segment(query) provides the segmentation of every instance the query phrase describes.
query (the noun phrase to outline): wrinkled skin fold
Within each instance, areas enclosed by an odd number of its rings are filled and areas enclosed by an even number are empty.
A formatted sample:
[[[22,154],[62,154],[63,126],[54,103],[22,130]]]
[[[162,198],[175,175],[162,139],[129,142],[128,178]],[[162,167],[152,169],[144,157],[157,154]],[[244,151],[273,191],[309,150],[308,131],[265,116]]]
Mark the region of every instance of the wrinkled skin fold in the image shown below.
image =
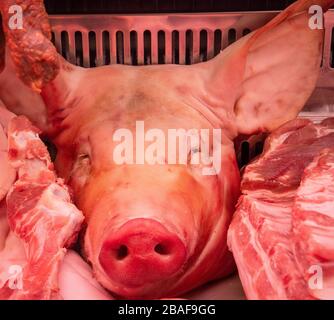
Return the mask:
[[[84,213],[87,226],[82,249],[92,265],[97,280],[106,288],[119,296],[134,298],[154,298],[179,295],[211,280],[228,275],[234,268],[233,260],[226,244],[227,231],[239,193],[239,175],[232,141],[238,135],[272,130],[296,116],[313,90],[319,71],[324,30],[311,30],[308,26],[310,4],[316,3],[327,9],[334,1],[297,1],[265,26],[241,39],[207,62],[190,66],[169,65],[137,67],[116,65],[87,69],[72,66],[58,56],[50,42],[49,28],[42,1],[38,0],[22,1],[27,28],[19,32],[4,27],[7,43],[17,76],[31,88],[40,93],[47,109],[48,122],[46,131],[58,148],[56,164],[59,173],[73,189],[76,204]],[[144,120],[146,130],[157,128],[167,133],[168,129],[221,129],[221,171],[212,176],[203,176],[199,167],[189,164],[191,157],[201,149],[189,150],[188,165],[117,165],[112,156],[117,143],[111,138],[115,129],[126,128],[134,132],[137,120]],[[4,19],[9,18],[6,9],[13,1],[6,0],[1,8]],[[37,43],[25,40],[37,36]],[[27,4],[35,4],[31,12]],[[36,17],[42,17],[37,23]]]

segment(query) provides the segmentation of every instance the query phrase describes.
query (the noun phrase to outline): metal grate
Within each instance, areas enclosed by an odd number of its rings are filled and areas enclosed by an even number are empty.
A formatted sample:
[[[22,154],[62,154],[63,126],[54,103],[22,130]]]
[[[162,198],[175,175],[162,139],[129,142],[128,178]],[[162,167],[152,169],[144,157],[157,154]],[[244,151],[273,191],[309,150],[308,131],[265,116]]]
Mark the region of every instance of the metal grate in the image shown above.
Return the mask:
[[[166,63],[185,64],[192,64],[210,59],[216,55],[223,49],[244,35],[264,24],[274,16],[276,12],[263,12],[259,13],[234,13],[212,14],[180,14],[158,15],[97,15],[67,16],[50,16],[53,32],[52,38],[59,52],[72,63],[85,67],[91,67],[114,63],[138,65],[145,64],[162,64]]]
[[[208,60],[215,56],[221,50],[271,19],[277,12],[243,12],[239,13],[189,14],[147,15],[90,15],[50,16],[53,32],[53,40],[59,52],[72,63],[85,67],[92,67],[115,63],[136,65],[173,63],[178,64],[190,64]],[[334,68],[333,53],[332,28],[334,24],[334,11],[326,13],[327,28],[324,57],[322,65],[326,68]]]
[[[246,165],[253,159],[262,153],[265,139],[268,136],[265,134],[257,134],[259,135],[245,136],[240,136],[236,138],[234,142],[236,153],[237,161],[240,169],[244,167]]]

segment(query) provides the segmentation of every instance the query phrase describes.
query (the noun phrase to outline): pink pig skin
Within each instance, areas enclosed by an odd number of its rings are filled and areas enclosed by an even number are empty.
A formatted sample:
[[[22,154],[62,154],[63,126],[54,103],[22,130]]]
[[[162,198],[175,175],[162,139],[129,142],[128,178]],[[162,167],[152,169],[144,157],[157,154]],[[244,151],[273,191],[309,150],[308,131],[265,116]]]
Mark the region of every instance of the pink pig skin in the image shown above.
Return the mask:
[[[33,16],[28,8],[25,12],[26,29],[22,34],[4,27],[8,46],[18,75],[28,86],[41,93],[48,112],[48,133],[58,147],[57,166],[59,172],[73,188],[76,203],[85,215],[87,224],[83,244],[84,250],[98,281],[117,296],[133,298],[153,298],[177,296],[211,280],[228,275],[235,267],[226,245],[226,234],[239,193],[239,175],[232,141],[238,135],[272,130],[296,116],[303,106],[314,88],[319,71],[324,30],[309,29],[309,7],[313,4],[323,5],[324,10],[332,4],[333,0],[299,0],[263,27],[236,42],[210,61],[192,66],[167,65],[138,67],[117,65],[86,69],[71,66],[59,57],[49,41],[50,31],[42,1],[34,0],[35,10]],[[133,132],[137,120],[145,121],[145,129],[158,128],[167,133],[168,129],[221,128],[221,172],[213,176],[203,176],[200,167],[192,165],[116,165],[112,154],[116,144],[112,138],[114,130],[125,127]],[[2,6],[3,17],[6,18],[7,7],[15,0],[5,0]],[[24,40],[37,34],[36,41],[32,44]]]

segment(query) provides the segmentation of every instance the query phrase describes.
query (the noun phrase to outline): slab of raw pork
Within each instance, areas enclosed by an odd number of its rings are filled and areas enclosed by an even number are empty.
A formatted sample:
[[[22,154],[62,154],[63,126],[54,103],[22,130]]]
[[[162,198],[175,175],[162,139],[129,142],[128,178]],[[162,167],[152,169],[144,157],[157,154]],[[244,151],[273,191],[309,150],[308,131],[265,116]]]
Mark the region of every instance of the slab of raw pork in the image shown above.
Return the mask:
[[[313,296],[322,299],[334,299],[334,148],[330,149],[325,149],[305,170],[301,184],[297,192],[293,209],[293,235],[295,256],[299,267],[306,281],[310,283],[310,290]]]
[[[66,247],[70,246],[75,239],[83,221],[83,215],[71,202],[69,191],[61,179],[57,178],[47,150],[38,135],[39,131],[24,117],[15,117],[8,124],[8,136],[9,162],[17,171],[17,179],[7,194],[6,204],[2,203],[2,219],[7,204],[7,219],[11,234],[6,239],[1,252],[2,260],[0,265],[2,278],[0,293],[0,298],[15,299],[55,299],[60,298],[58,291],[58,274],[60,265],[66,252]],[[13,280],[13,272],[17,277]]]
[[[310,245],[312,240],[319,241],[318,248],[302,247],[295,256],[295,244],[305,243],[301,235],[306,233],[302,228],[320,228],[326,218],[319,207],[319,212],[314,214],[313,224],[310,225],[308,219],[304,219],[303,213],[299,208],[305,194],[305,186],[301,188],[296,199],[296,206],[292,215],[295,198],[304,170],[321,151],[326,148],[334,148],[334,120],[327,120],[318,126],[307,120],[295,120],[284,125],[269,136],[265,143],[264,151],[260,157],[246,167],[241,184],[242,194],[228,234],[228,241],[238,267],[240,277],[246,294],[249,299],[310,299],[315,298],[309,290],[307,280],[309,276],[298,267],[297,258],[302,254],[302,250],[307,250],[310,255],[315,253],[312,249],[316,250],[320,258],[325,249],[330,249],[327,243],[321,248],[325,236],[324,232],[328,232],[333,224],[332,220],[326,222],[320,235],[322,238],[314,239],[310,234],[306,240]],[[322,200],[328,199],[329,191],[323,194]],[[309,177],[304,182],[309,185]],[[322,209],[326,209],[325,201]],[[296,227],[292,231],[292,224]],[[294,216],[296,222],[292,222]]]

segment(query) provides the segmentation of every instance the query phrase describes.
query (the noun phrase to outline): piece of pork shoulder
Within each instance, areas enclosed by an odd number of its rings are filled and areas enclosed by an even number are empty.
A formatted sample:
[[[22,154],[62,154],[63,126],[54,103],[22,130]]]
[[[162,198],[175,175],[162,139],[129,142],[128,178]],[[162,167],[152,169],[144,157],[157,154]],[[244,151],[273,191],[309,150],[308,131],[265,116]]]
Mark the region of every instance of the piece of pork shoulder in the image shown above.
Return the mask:
[[[1,201],[0,204],[0,300],[9,299],[12,295],[12,289],[19,287],[21,287],[22,275],[22,271],[26,264],[26,255],[23,243],[10,229],[8,224],[7,215],[7,209],[5,201]]]
[[[0,179],[0,202],[4,198],[15,180],[16,174],[15,169],[10,166],[8,159],[7,125],[10,120],[14,115],[7,111],[2,104],[0,99],[0,166],[1,170]]]
[[[0,173],[1,171],[0,180],[0,299],[7,299],[11,293],[9,290],[4,289],[9,279],[12,285],[16,283],[14,278],[17,274],[18,269],[14,266],[20,266],[25,264],[25,252],[22,243],[9,228],[7,217],[7,210],[5,198],[8,192],[14,183],[16,176],[16,170],[10,165],[8,157],[8,146],[7,129],[9,121],[15,116],[9,112],[2,106],[0,100]]]
[[[27,264],[27,257],[24,242],[9,229],[7,218],[7,213],[5,200],[0,203],[0,299],[18,299],[22,297],[13,294],[13,289],[22,289],[23,281],[22,272],[25,268]],[[94,278],[91,268],[87,264],[77,253],[72,250],[68,250],[63,260],[60,264],[58,275],[58,280],[59,294],[55,297],[67,300],[109,300],[113,297],[103,289]],[[31,299],[36,298],[36,294],[33,298],[29,293],[24,296],[25,299]],[[42,298],[46,299],[49,298],[45,296]]]
[[[81,212],[71,203],[70,196],[66,186],[56,176],[47,150],[38,136],[39,131],[24,117],[16,117],[11,120],[8,129],[8,147],[11,165],[17,170],[18,177],[7,195],[7,216],[10,229],[23,243],[27,261],[23,268],[22,281],[22,288],[12,291],[9,299],[53,299],[59,297],[58,280],[58,270],[66,252],[66,248],[72,244],[81,226],[83,219]]]
[[[296,239],[292,227],[293,223],[303,229],[303,221],[299,220],[299,225],[293,216],[298,214],[293,212],[295,197],[301,181],[304,170],[324,148],[334,148],[334,119],[316,125],[307,120],[296,120],[289,122],[275,131],[267,138],[262,155],[246,167],[242,180],[241,187],[242,195],[228,233],[228,242],[237,264],[239,273],[247,298],[252,299],[314,299],[309,290],[309,283],[305,280],[309,275],[304,274],[298,266],[299,258],[295,251],[294,241],[304,243],[304,238],[299,234]],[[317,226],[315,221],[314,229],[318,229],[321,225]]]
[[[312,296],[319,299],[334,300],[334,148],[328,148],[323,150],[319,156],[315,158],[309,166],[305,169],[300,186],[297,192],[292,213],[292,218],[294,249],[295,256],[301,273],[309,285],[308,290]]]
[[[14,183],[16,175],[16,170],[10,165],[8,157],[8,143],[7,130],[9,122],[16,116],[5,109],[0,107],[0,148],[1,152],[0,171],[1,171],[0,188],[1,192],[0,205],[0,299],[6,299],[23,298],[18,295],[13,294],[13,289],[18,288],[23,290],[23,276],[22,271],[27,267],[27,247],[30,251],[32,249],[22,241],[21,236],[16,235],[10,228],[8,222],[6,201],[3,199]],[[91,269],[78,254],[69,249],[60,265],[58,278],[59,296],[63,299],[71,300],[76,299],[111,299],[111,296],[103,290],[93,277]],[[35,293],[33,297],[29,293],[25,293],[24,298],[35,298],[42,296]],[[29,137],[36,141],[35,129],[30,132]],[[30,213],[34,211],[26,203],[26,208]],[[60,208],[60,212],[67,208],[63,204]],[[30,224],[31,232],[37,225]],[[56,240],[48,236],[47,240],[52,242]],[[25,139],[20,139],[20,143],[26,143]],[[41,284],[41,288],[43,288],[41,281],[36,279],[36,282]],[[49,297],[43,294],[42,297],[46,299]],[[20,138],[16,135],[16,139]],[[33,292],[36,289],[32,288]],[[31,289],[25,288],[29,291]]]
[[[226,236],[239,192],[239,175],[232,141],[239,133],[250,134],[255,132],[272,130],[296,116],[313,90],[319,71],[324,31],[309,28],[309,8],[311,4],[320,4],[324,10],[334,1],[298,1],[262,28],[239,40],[208,62],[190,66],[171,65],[135,67],[117,65],[91,69],[78,68],[66,63],[56,52],[50,41],[50,30],[42,1],[21,0],[26,28],[22,31],[12,30],[4,22],[7,44],[18,76],[30,87],[41,92],[48,110],[49,133],[58,147],[57,168],[60,173],[73,188],[76,203],[86,216],[87,228],[84,243],[84,249],[99,282],[108,289],[124,297],[155,297],[179,295],[211,280],[225,276],[233,271],[234,265],[226,244]],[[221,169],[216,175],[204,176],[198,167],[166,164],[153,166],[148,164],[135,166],[117,165],[112,156],[115,145],[113,130],[127,128],[134,132],[136,120],[144,120],[146,130],[156,128],[166,131],[171,128],[198,129],[222,128],[220,149],[222,150]],[[2,12],[5,22],[9,17],[7,7],[15,2],[7,0],[2,2]]]

